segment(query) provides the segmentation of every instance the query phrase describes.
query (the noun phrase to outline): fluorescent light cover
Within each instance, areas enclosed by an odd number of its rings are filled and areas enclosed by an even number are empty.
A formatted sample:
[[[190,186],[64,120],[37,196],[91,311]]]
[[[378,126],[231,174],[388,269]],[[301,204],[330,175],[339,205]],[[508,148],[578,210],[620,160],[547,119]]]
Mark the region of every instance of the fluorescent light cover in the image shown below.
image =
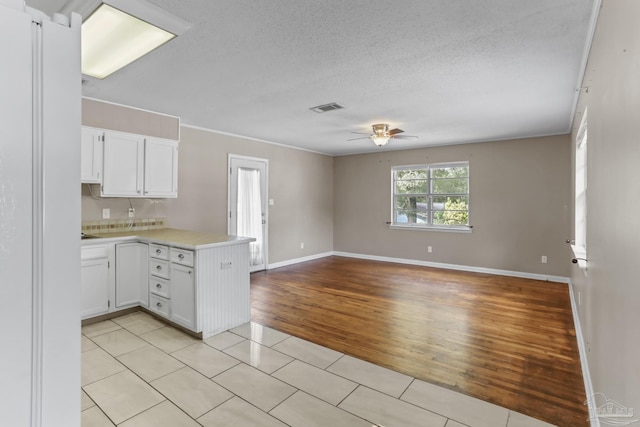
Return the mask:
[[[102,79],[155,49],[175,37],[175,35],[103,3],[82,25],[82,74]]]

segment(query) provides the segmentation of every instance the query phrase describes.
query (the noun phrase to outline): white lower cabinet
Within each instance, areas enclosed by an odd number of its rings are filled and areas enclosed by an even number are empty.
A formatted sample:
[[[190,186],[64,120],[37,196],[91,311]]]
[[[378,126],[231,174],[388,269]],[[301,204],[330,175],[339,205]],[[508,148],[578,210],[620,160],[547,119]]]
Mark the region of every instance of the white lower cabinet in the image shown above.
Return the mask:
[[[250,321],[249,239],[240,243],[203,247],[195,249],[184,249],[159,242],[121,241],[108,244],[90,243],[82,248],[82,315],[83,319],[137,306],[142,306],[157,315],[201,335],[203,339]]]
[[[175,322],[190,329],[195,329],[195,300],[194,277],[194,268],[174,263],[171,264],[171,314],[170,319]]]
[[[154,244],[151,244],[149,255],[149,284],[150,302],[149,309],[180,325],[192,330],[196,331],[195,300],[194,251]]]
[[[170,314],[170,300],[154,294],[150,294],[150,303],[149,307],[151,310],[164,317],[169,318]]]
[[[81,295],[82,306],[81,315],[83,319],[104,314],[110,312],[110,307],[111,291],[113,287],[114,278],[112,266],[113,262],[113,245],[97,246],[83,247],[81,251]]]
[[[131,306],[140,305],[147,308],[149,304],[149,294],[147,286],[149,274],[149,245],[145,243],[126,243],[116,244],[116,271],[115,308],[124,308]]]

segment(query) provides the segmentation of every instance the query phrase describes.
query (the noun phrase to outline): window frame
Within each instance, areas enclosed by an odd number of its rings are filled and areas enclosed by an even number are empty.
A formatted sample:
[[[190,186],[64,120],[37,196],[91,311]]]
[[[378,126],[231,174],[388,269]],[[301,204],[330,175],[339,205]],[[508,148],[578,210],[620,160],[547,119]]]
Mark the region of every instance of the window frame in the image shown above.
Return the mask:
[[[470,202],[470,189],[471,169],[469,161],[453,161],[451,162],[443,162],[437,163],[395,166],[391,168],[391,210],[390,212],[391,220],[388,224],[390,229],[420,230],[429,231],[467,232],[468,233],[472,232]],[[402,223],[396,222],[396,198],[408,195],[412,196],[425,197],[430,200],[434,197],[445,197],[449,196],[460,197],[466,197],[467,201],[467,225],[460,225],[433,224],[433,209],[427,208],[428,216],[428,223]],[[440,169],[448,167],[459,167],[463,166],[467,168],[467,193],[433,193],[433,181],[431,171],[434,169]],[[428,188],[427,193],[396,193],[396,172],[405,170],[428,170],[427,184]]]
[[[587,246],[587,211],[588,189],[587,175],[588,159],[588,109],[585,109],[584,114],[581,120],[575,140],[574,189],[574,239],[571,246],[574,255],[578,261],[578,266],[586,272]]]

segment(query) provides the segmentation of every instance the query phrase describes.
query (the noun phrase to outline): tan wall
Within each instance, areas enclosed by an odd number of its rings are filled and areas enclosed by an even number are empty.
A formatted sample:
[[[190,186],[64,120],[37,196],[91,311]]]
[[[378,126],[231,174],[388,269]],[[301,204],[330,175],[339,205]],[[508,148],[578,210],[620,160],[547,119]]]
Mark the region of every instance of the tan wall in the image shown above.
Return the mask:
[[[168,115],[116,104],[109,103],[89,98],[82,98],[82,124],[86,126],[132,133],[169,139],[179,140],[180,120],[178,117]]]
[[[190,229],[227,234],[227,200],[228,154],[234,154],[269,159],[269,198],[274,200],[274,205],[269,207],[269,264],[332,251],[333,247],[333,161],[332,157],[193,128],[182,126],[179,159],[178,198],[166,201],[166,211],[170,227]],[[305,245],[304,249],[299,248],[302,241]]]
[[[580,296],[581,304],[578,311],[588,352],[588,360],[594,391],[599,392],[627,407],[635,408],[636,416],[640,406],[640,337],[637,328],[640,324],[640,286],[638,271],[638,259],[640,252],[640,225],[637,217],[640,210],[640,180],[638,171],[640,163],[640,119],[640,27],[638,23],[640,4],[637,0],[604,0],[601,9],[591,50],[579,105],[574,124],[574,131],[578,127],[584,108],[588,106],[588,132],[587,249],[588,266],[587,275],[574,266],[572,273],[572,281],[576,297]]]
[[[98,185],[92,185],[93,195],[92,197],[88,184],[82,184],[82,222],[102,220],[102,208],[110,208],[110,219],[127,219],[130,202],[135,209],[135,218],[162,218],[166,217],[166,199],[112,198],[100,198],[100,189]]]
[[[451,146],[340,157],[335,159],[334,191],[335,195],[334,230],[334,250],[339,251],[408,259],[568,277],[570,256],[564,240],[570,235],[571,159],[569,136],[552,137]],[[393,166],[466,160],[470,161],[470,222],[473,227],[473,233],[463,233],[390,229],[386,224],[391,218],[391,170]],[[541,264],[541,255],[548,256],[548,264]],[[427,253],[427,246],[432,246],[433,252]]]

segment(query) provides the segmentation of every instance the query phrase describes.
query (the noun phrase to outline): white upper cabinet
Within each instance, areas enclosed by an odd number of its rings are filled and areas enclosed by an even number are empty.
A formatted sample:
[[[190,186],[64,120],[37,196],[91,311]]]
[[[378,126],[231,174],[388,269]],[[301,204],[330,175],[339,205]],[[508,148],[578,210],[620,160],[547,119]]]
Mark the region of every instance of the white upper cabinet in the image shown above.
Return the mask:
[[[178,141],[157,138],[147,137],[141,135],[105,130],[103,140],[103,173],[101,195],[110,197],[177,198]]]
[[[81,183],[102,184],[103,164],[103,145],[102,138],[104,132],[100,129],[86,127],[82,127],[81,136]]]
[[[144,187],[144,197],[158,197],[173,198],[177,197],[177,179],[178,157],[178,145],[177,141],[154,138],[146,138],[145,143]]]
[[[143,197],[144,137],[140,135],[110,131],[104,131],[104,169],[103,183],[101,196],[118,197]]]

